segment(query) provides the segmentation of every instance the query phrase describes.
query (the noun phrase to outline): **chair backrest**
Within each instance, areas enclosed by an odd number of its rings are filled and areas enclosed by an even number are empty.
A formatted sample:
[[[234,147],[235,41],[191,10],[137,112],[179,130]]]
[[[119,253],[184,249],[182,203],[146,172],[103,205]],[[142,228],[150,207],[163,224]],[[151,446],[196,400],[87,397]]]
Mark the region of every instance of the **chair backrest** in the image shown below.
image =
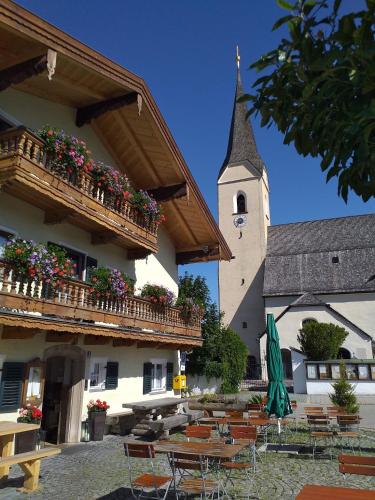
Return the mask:
[[[252,411],[248,413],[248,417],[251,419],[252,418],[263,418],[267,419],[269,418],[267,413],[263,411]]]
[[[295,400],[291,400],[290,402],[292,409],[296,409],[297,407],[297,401]]]
[[[341,454],[339,456],[339,471],[344,474],[355,474],[362,475],[375,476],[375,456],[362,456]]]
[[[334,406],[327,406],[326,408],[327,414],[332,416],[336,416],[339,411],[338,407]]]
[[[360,419],[359,415],[338,415],[336,416],[337,420],[337,423],[340,425],[359,425],[360,421]]]
[[[209,439],[211,436],[211,432],[212,430],[210,426],[196,425],[192,425],[194,426],[190,426],[186,427],[185,432],[186,437],[190,438]]]
[[[305,406],[304,409],[305,414],[309,415],[316,414],[323,414],[323,407],[321,406]]]
[[[308,414],[307,417],[307,421],[309,426],[322,427],[329,426],[331,422],[328,416],[324,414]]]
[[[263,411],[264,404],[252,403],[248,403],[247,406],[247,410]]]
[[[249,426],[235,426],[230,428],[230,434],[231,436],[234,440],[239,439],[243,439],[252,440],[256,441],[257,437],[257,430],[255,426],[247,425]]]
[[[239,411],[228,411],[225,413],[226,417],[241,418],[243,418],[243,412]]]
[[[205,465],[205,459],[201,455],[179,452],[171,452],[169,455],[171,466],[176,469],[183,470],[198,470],[202,472],[205,468],[204,463]]]
[[[125,442],[124,445],[125,453],[127,457],[144,458],[149,458],[147,459],[155,458],[155,452],[154,448],[152,444],[136,443],[129,443]]]

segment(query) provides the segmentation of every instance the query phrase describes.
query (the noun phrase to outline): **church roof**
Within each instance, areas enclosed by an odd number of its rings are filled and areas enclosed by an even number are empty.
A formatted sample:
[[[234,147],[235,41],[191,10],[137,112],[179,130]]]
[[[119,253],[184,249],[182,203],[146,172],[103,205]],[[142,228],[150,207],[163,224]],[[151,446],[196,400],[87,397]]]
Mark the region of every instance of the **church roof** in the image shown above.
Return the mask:
[[[250,121],[247,117],[248,108],[245,102],[238,102],[238,99],[244,95],[239,68],[237,70],[237,81],[232,116],[229,138],[226,156],[219,173],[219,178],[227,166],[233,164],[240,164],[244,162],[248,162],[254,166],[261,176],[263,170],[264,164],[257,150],[256,144],[252,127]]]
[[[268,227],[267,254],[265,264],[264,287],[264,296],[299,295],[307,292],[316,293],[337,293],[375,291],[375,280],[370,280],[375,271],[375,213],[366,215],[346,217],[272,226]]]

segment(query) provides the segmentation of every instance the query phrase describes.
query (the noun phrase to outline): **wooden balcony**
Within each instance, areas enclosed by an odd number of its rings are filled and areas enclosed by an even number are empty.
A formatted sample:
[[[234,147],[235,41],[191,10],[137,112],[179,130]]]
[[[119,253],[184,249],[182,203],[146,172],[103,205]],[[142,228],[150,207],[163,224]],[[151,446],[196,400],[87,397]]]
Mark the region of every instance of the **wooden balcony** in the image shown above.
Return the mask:
[[[105,193],[95,187],[92,178],[86,174],[81,174],[77,177],[64,177],[51,170],[48,156],[45,152],[43,141],[25,128],[18,128],[5,131],[0,134],[0,185],[1,189],[45,211],[45,223],[50,224],[68,222],[90,232],[94,244],[111,242],[129,250],[157,252],[157,225],[146,220],[140,212],[124,200],[116,202],[107,199]]]
[[[114,299],[110,297],[105,300],[96,300],[91,297],[89,284],[73,280],[60,280],[60,284],[54,287],[17,276],[16,272],[8,269],[3,262],[0,262],[0,323],[11,325],[38,329],[64,332],[83,333],[113,337],[117,339],[128,339],[134,342],[150,342],[164,344],[175,344],[181,347],[190,347],[201,345],[201,333],[200,318],[188,323],[181,317],[180,310],[174,307],[158,307],[146,300],[138,297],[129,297],[122,300]],[[4,316],[15,317],[13,321],[3,321]]]

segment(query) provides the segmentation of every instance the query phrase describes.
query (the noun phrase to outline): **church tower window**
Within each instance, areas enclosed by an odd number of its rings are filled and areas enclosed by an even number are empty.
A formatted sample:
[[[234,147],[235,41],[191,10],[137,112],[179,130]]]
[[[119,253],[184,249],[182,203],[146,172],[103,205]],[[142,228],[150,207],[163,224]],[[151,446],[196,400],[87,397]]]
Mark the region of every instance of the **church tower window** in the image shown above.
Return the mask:
[[[237,208],[236,213],[240,214],[242,213],[246,213],[246,199],[244,194],[243,193],[239,193],[237,196]]]

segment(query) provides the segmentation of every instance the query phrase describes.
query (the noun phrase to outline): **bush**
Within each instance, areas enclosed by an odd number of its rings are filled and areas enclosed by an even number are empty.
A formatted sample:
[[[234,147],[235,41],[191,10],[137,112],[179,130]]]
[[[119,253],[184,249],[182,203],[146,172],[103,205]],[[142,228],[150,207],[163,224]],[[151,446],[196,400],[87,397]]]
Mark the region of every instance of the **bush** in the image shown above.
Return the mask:
[[[340,363],[340,379],[336,383],[332,384],[333,390],[334,388],[334,393],[329,396],[332,403],[336,406],[340,408],[345,410],[345,413],[352,414],[356,414],[359,410],[359,406],[357,402],[357,399],[354,393],[354,388],[346,379],[346,372],[344,363]]]
[[[304,352],[309,360],[319,360],[336,359],[340,348],[348,335],[348,332],[343,328],[333,324],[315,322],[315,321],[304,325],[297,337],[297,339],[301,346],[302,351]]]

